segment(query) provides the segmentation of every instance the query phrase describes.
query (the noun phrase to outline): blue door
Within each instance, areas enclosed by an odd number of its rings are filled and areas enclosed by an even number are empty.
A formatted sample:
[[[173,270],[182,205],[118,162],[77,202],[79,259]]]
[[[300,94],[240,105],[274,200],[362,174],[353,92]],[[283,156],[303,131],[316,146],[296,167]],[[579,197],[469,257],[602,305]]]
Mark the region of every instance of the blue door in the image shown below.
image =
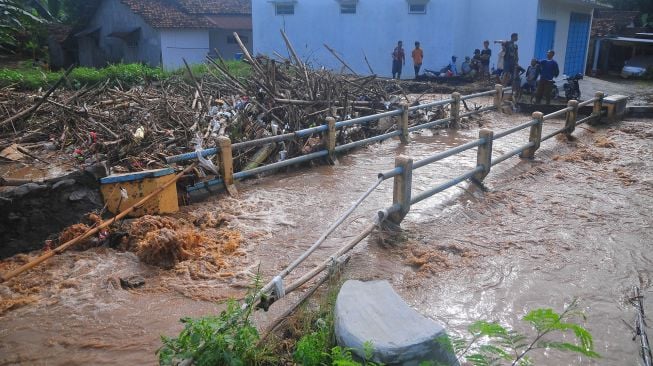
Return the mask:
[[[564,73],[569,76],[584,72],[588,39],[590,28],[590,14],[571,13],[564,68]]]
[[[549,20],[538,20],[537,24],[537,28],[535,48],[534,58],[539,59],[537,60],[545,59],[547,51],[554,48],[555,28],[556,22]]]

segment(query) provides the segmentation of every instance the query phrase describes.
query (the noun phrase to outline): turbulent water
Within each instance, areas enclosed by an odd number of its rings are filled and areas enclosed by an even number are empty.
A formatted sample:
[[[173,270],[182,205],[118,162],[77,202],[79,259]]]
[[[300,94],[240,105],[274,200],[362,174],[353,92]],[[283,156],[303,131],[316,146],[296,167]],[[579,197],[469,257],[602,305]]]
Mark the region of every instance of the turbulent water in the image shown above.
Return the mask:
[[[650,208],[653,204],[652,139],[650,120],[632,120],[606,128],[584,126],[575,132],[576,141],[553,139],[543,143],[534,161],[521,161],[515,157],[495,167],[485,181],[487,193],[466,182],[413,206],[401,226],[405,231],[398,241],[381,245],[371,238],[355,247],[345,273],[351,279],[388,279],[407,302],[421,313],[446,325],[451,333],[464,334],[466,326],[478,319],[494,320],[523,331],[529,330],[518,321],[528,310],[547,306],[559,311],[574,298],[578,298],[602,358],[592,361],[551,351],[538,351],[533,355],[540,365],[638,365],[638,342],[632,340],[635,310],[626,300],[632,285],[642,286],[646,309],[653,309],[651,237],[653,232]],[[247,243],[239,275],[223,280],[185,277],[141,264],[133,254],[104,249],[67,253],[21,278],[22,287],[34,286],[39,299],[0,315],[0,365],[20,363],[34,365],[81,364],[154,364],[160,334],[173,335],[180,330],[179,317],[215,313],[215,304],[197,299],[205,290],[225,296],[241,296],[249,274],[259,270],[268,279],[293,260],[375,182],[377,173],[393,169],[396,154],[411,156],[415,161],[478,137],[478,125],[498,131],[527,120],[526,116],[490,114],[473,121],[470,129],[426,131],[412,136],[411,145],[403,146],[393,139],[341,157],[337,164],[267,176],[241,184],[239,198],[218,197],[183,209],[186,213],[196,210],[215,210],[231,214],[230,226],[243,232]],[[289,277],[290,281],[324,260],[371,222],[377,210],[392,205],[392,181],[384,182],[327,242]],[[413,172],[413,195],[463,173],[475,166],[476,152],[472,150]],[[110,279],[137,272],[147,278],[145,289],[124,291]],[[495,157],[527,142],[527,130],[494,142]],[[265,325],[297,295],[293,294],[273,306],[269,313],[258,313],[255,319]],[[547,121],[544,133],[562,127],[562,121]],[[1,285],[0,296],[9,296],[17,288]]]

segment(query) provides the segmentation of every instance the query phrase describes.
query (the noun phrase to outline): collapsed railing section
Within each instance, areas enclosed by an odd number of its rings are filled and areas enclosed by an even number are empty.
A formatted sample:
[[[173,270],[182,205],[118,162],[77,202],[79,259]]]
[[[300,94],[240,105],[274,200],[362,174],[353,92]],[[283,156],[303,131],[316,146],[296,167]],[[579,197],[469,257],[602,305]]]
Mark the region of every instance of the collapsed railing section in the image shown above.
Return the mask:
[[[326,119],[326,124],[289,133],[266,137],[260,139],[232,144],[228,137],[219,137],[217,147],[194,152],[177,155],[166,158],[167,163],[175,163],[190,160],[198,159],[198,155],[205,157],[218,155],[219,165],[221,178],[199,183],[187,188],[187,192],[224,188],[233,185],[235,181],[249,178],[261,173],[326,157],[332,162],[336,155],[355,148],[395,137],[399,137],[402,143],[409,143],[409,133],[424,129],[447,125],[452,122],[460,124],[461,118],[491,110],[500,110],[503,103],[503,94],[512,90],[497,84],[494,90],[463,96],[455,91],[450,98],[414,106],[403,103],[399,109],[377,114],[341,121],[337,121],[331,117]],[[243,149],[268,145],[273,143],[290,141],[300,138],[305,138],[317,133],[322,134],[325,148],[319,151],[236,172],[233,172],[233,152]],[[395,131],[340,145],[336,145],[336,132],[344,128],[356,125],[364,125],[386,117],[400,117]],[[450,117],[440,119],[409,127],[409,113],[414,111],[450,105]],[[461,102],[471,99],[494,96],[493,104],[461,114]]]

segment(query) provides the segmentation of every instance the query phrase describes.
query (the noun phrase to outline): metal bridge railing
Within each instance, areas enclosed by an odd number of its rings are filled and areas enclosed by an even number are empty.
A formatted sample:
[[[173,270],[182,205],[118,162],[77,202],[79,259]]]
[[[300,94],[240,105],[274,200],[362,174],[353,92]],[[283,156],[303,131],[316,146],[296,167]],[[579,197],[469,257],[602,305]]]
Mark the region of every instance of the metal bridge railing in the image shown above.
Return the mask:
[[[581,103],[574,100],[569,101],[566,108],[546,115],[540,112],[533,112],[532,120],[511,128],[496,133],[487,129],[480,130],[478,139],[438,153],[419,161],[415,162],[409,157],[397,156],[394,169],[379,174],[379,178],[384,179],[394,178],[393,203],[389,208],[379,211],[378,215],[381,220],[389,219],[398,225],[405,215],[409,212],[411,205],[421,201],[447,189],[467,179],[473,179],[480,183],[489,174],[492,167],[518,154],[522,158],[532,158],[542,142],[562,133],[571,135],[577,125],[591,121],[598,121],[604,114],[602,107],[603,93],[597,92],[595,97]],[[410,187],[412,186],[412,172],[417,169],[473,148],[477,148],[477,164],[475,168],[432,188],[420,193],[413,197]],[[530,127],[529,139],[527,143],[493,159],[492,153],[492,141],[509,135]],[[542,128],[545,121],[565,114],[565,126],[546,135],[542,136]],[[592,115],[578,120],[578,107],[594,104]]]
[[[450,98],[409,107],[405,102],[399,109],[378,114],[337,122],[332,118],[327,118],[326,124],[276,136],[270,136],[255,140],[236,143],[232,144],[228,138],[220,137],[218,147],[167,157],[165,162],[174,163],[197,159],[199,155],[206,157],[219,154],[231,157],[233,151],[303,138],[316,134],[322,134],[327,149],[251,169],[233,173],[233,162],[229,159],[220,158],[220,168],[221,178],[199,183],[186,189],[190,192],[200,190],[220,189],[227,185],[233,184],[235,180],[245,179],[261,173],[312,160],[326,157],[333,160],[337,154],[359,147],[398,136],[403,143],[407,143],[411,132],[443,125],[453,122],[460,122],[461,118],[487,111],[500,109],[503,104],[503,96],[505,92],[510,92],[512,88],[504,88],[497,84],[493,90],[463,96],[454,92]],[[336,130],[356,125],[363,125],[383,118],[400,116],[396,131],[341,145],[336,145]],[[409,112],[445,105],[450,105],[450,117],[408,127]],[[461,115],[460,111],[462,101],[483,97],[494,96],[493,104]]]
[[[329,266],[341,260],[344,255],[373,231],[376,226],[387,220],[399,225],[413,205],[462,182],[471,179],[480,182],[490,173],[491,168],[513,156],[518,155],[523,158],[533,158],[542,141],[561,133],[572,134],[576,125],[594,120],[598,121],[602,116],[602,94],[598,93],[596,97],[581,104],[574,100],[569,101],[567,107],[545,116],[540,112],[533,112],[531,121],[497,133],[487,129],[480,130],[478,139],[446,150],[415,162],[409,157],[397,155],[394,169],[378,174],[376,182],[342,215],[337,219],[317,241],[261,289],[256,296],[265,296],[273,301],[296,289],[313,278]],[[382,182],[394,178],[393,191],[393,204],[388,208],[378,211],[375,223],[369,225],[358,235],[339,249],[326,260],[286,287],[283,281],[285,277],[321,245],[326,239]],[[414,196],[412,194],[412,174],[415,170],[477,147],[477,162],[476,167],[458,176],[441,183]],[[493,141],[530,127],[529,142],[492,160],[492,147]],[[542,127],[545,121],[564,114],[566,116],[565,127],[542,137]],[[580,120],[577,119],[578,108],[580,104],[587,105],[594,103],[593,114]],[[478,93],[469,97],[492,95],[488,93]],[[323,157],[329,153],[325,150],[319,153]],[[402,131],[396,131],[388,135],[399,135]],[[460,96],[454,96],[453,100],[461,100]],[[361,143],[357,142],[348,145]]]

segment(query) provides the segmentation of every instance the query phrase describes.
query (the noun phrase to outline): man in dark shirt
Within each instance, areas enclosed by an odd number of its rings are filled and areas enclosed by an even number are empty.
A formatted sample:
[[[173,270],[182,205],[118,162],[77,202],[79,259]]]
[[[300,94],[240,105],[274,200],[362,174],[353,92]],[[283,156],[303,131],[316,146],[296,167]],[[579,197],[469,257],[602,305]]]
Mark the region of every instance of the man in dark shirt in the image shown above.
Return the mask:
[[[398,41],[397,48],[396,46],[392,54],[393,61],[392,68],[392,74],[393,79],[395,78],[400,79],[401,75],[402,67],[405,63],[405,54],[404,50],[402,46],[402,41]]]
[[[547,59],[540,61],[540,79],[536,93],[535,98],[536,104],[540,103],[543,95],[546,101],[546,104],[550,104],[551,97],[552,93],[553,79],[559,75],[559,67],[557,63],[553,58],[556,53],[552,50],[547,51]]]
[[[489,47],[489,41],[487,40],[483,42],[484,47],[481,51],[480,54],[481,62],[481,66],[480,73],[481,77],[489,77],[490,73],[489,65],[491,56],[492,53],[490,48]]]
[[[508,85],[513,84],[517,76],[516,71],[518,64],[518,47],[516,43],[518,40],[518,33],[512,33],[510,41],[497,41],[502,43],[505,47],[504,62],[504,72],[503,81],[504,85]]]

